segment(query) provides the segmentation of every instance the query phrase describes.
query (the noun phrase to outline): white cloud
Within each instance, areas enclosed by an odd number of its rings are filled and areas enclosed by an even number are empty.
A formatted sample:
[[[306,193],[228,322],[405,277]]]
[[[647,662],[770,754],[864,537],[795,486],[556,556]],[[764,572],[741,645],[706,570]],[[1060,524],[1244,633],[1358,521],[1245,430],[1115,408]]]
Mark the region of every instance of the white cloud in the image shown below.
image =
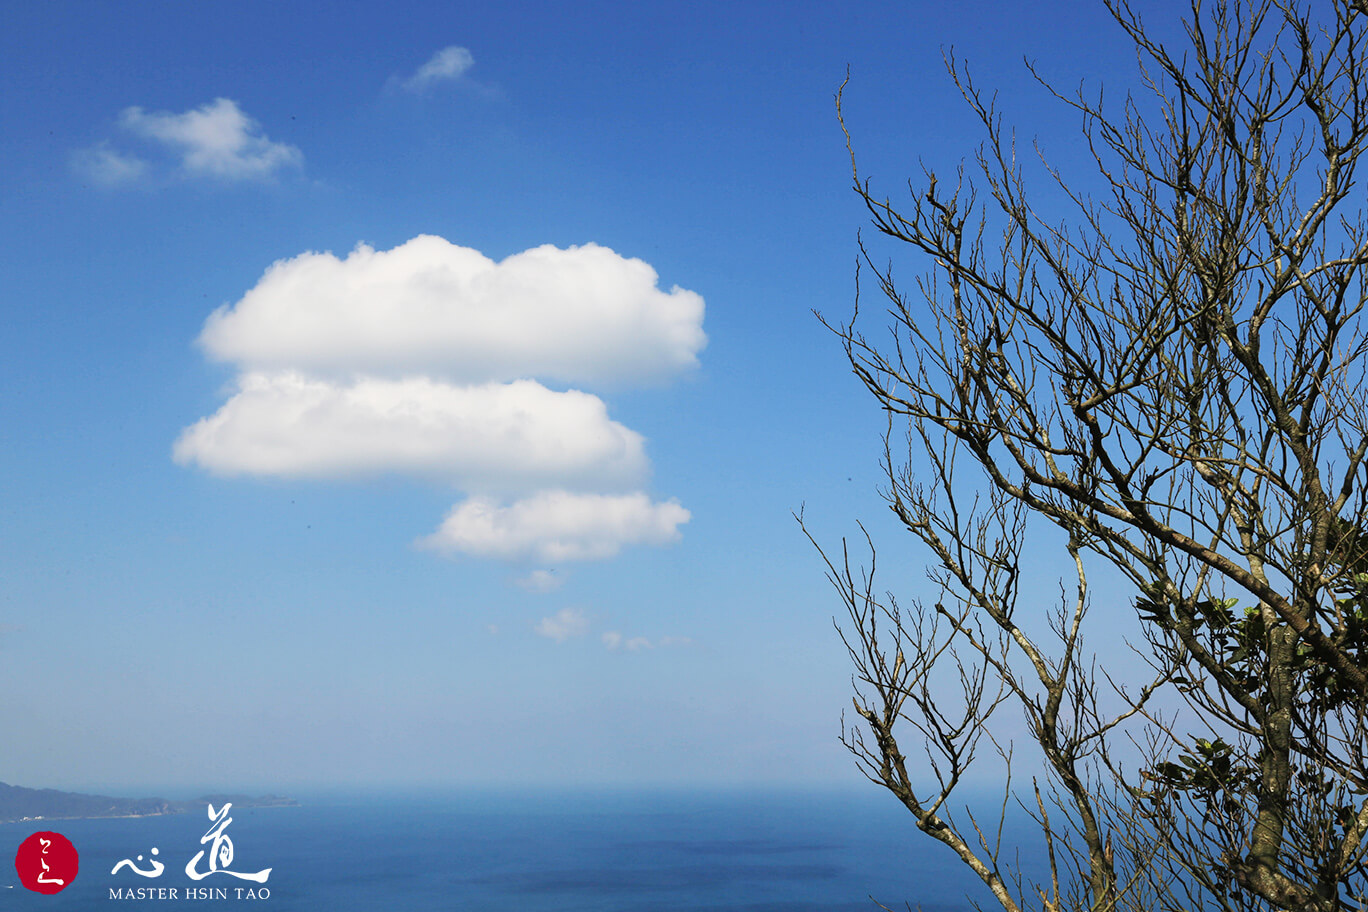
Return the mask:
[[[610,419],[605,401],[581,389],[552,390],[544,382],[627,385],[662,381],[694,366],[704,343],[702,297],[683,289],[660,290],[652,266],[593,244],[563,249],[543,245],[497,262],[434,236],[420,236],[387,252],[359,246],[343,260],[328,253],[309,253],[278,262],[237,302],[209,315],[198,341],[209,356],[238,366],[237,383],[219,410],[184,429],[172,448],[174,460],[218,474],[344,480],[396,473],[451,484],[467,496],[420,545],[442,553],[544,563],[609,558],[629,545],[660,545],[675,541],[691,514],[676,501],[655,502],[643,491],[651,470],[642,436]],[[532,591],[548,591],[561,581],[542,569],[516,583]]]
[[[597,396],[576,391],[554,392],[531,380],[460,387],[425,378],[393,380],[364,377],[345,383],[310,378],[297,372],[247,373],[238,379],[238,391],[214,414],[184,429],[172,451],[178,464],[196,464],[217,474],[313,478],[351,478],[389,473],[413,475],[451,483],[467,491],[520,493],[549,487],[600,490],[628,490],[642,483],[650,470],[641,436],[608,418],[606,406]]]
[[[531,558],[548,562],[601,559],[614,556],[626,545],[645,544],[660,545],[679,540],[678,526],[689,521],[691,513],[673,500],[655,504],[642,492],[623,495],[580,494],[559,490],[542,491],[505,507],[487,497],[473,497],[453,508],[436,532],[419,541],[420,545],[437,551],[503,559]]]
[[[94,182],[104,186],[116,186],[134,183],[143,177],[148,171],[148,163],[134,156],[124,154],[110,147],[107,142],[103,142],[94,147],[79,151],[72,156],[72,165],[78,172]]]
[[[663,648],[674,645],[689,645],[692,641],[689,637],[664,636],[654,643],[647,638],[641,636],[626,638],[618,631],[606,631],[601,636],[601,640],[609,650],[616,650],[620,648],[630,651],[641,651],[659,647]]]
[[[551,617],[542,618],[534,628],[534,633],[561,642],[572,637],[580,636],[587,632],[589,625],[588,620],[581,611],[571,608],[564,608]]]
[[[125,109],[120,116],[120,125],[131,133],[163,145],[179,157],[181,166],[187,174],[231,180],[268,178],[280,170],[301,165],[303,157],[299,149],[287,144],[274,142],[260,132],[260,125],[241,110],[235,101],[227,98],[218,98],[211,102],[183,113],[149,112],[137,106]]]
[[[470,51],[463,47],[453,45],[441,49],[402,84],[405,89],[412,92],[421,92],[438,82],[451,81],[458,79],[474,65],[474,58]]]
[[[615,650],[619,648],[634,652],[652,648],[652,644],[647,638],[638,636],[624,639],[622,635],[614,630],[603,634],[603,641],[610,650]]]
[[[461,383],[532,377],[586,385],[660,381],[693,367],[707,339],[702,329],[704,302],[696,293],[676,287],[667,292],[657,288],[657,272],[648,264],[594,244],[560,249],[546,244],[496,262],[475,251],[434,236],[419,236],[389,251],[377,251],[362,244],[343,260],[330,253],[308,253],[275,263],[242,299],[211,314],[198,341],[210,357],[254,369],[292,368],[313,372],[425,373]]]
[[[564,577],[556,575],[555,571],[543,569],[533,570],[528,576],[516,580],[515,584],[528,591],[539,593],[549,592],[559,588],[564,582]]]

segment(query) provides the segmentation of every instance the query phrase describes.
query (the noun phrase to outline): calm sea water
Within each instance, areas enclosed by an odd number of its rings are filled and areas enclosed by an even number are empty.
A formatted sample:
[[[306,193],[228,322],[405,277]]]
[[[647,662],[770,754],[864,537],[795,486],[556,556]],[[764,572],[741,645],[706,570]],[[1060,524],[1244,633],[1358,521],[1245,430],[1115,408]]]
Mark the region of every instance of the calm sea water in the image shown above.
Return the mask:
[[[260,886],[218,873],[196,883],[183,870],[211,823],[204,814],[140,819],[32,822],[1,825],[0,909],[98,910],[118,907],[283,912],[294,910],[457,910],[461,912],[786,912],[878,910],[871,897],[894,909],[920,905],[927,912],[970,908],[966,896],[985,897],[945,848],[910,830],[909,818],[885,795],[873,791],[852,793],[680,791],[517,794],[499,793],[307,798],[301,808],[232,809],[233,870],[251,873],[270,866],[269,899],[248,900],[246,891]],[[32,893],[19,884],[11,859],[23,839],[40,828],[63,833],[80,853],[80,875],[54,897]],[[109,871],[120,859],[148,855],[154,845],[167,869],[156,879]],[[114,900],[110,887],[175,887],[176,899]],[[224,887],[228,899],[186,899],[190,887]]]

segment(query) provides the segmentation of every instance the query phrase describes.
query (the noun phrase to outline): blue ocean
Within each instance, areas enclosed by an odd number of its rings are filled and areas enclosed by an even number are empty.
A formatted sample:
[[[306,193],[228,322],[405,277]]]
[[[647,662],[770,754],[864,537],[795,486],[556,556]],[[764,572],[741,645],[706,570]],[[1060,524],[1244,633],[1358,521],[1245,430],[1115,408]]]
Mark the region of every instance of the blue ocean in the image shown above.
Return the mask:
[[[225,835],[232,838],[231,872],[252,873],[272,869],[264,884],[234,878],[223,871],[193,881],[184,870],[213,823],[206,814],[126,819],[33,821],[0,825],[0,847],[8,854],[0,883],[0,908],[66,910],[207,908],[219,912],[318,910],[456,910],[460,912],[792,912],[878,910],[875,900],[893,909],[962,910],[987,896],[947,849],[911,829],[910,818],[891,797],[871,786],[867,791],[614,791],[300,796],[301,807],[233,808]],[[37,829],[62,833],[79,851],[80,873],[58,895],[40,895],[22,887],[10,860],[21,842]],[[124,858],[146,867],[155,846],[165,871],[154,878],[111,869]],[[153,891],[140,898],[122,898],[138,888]]]

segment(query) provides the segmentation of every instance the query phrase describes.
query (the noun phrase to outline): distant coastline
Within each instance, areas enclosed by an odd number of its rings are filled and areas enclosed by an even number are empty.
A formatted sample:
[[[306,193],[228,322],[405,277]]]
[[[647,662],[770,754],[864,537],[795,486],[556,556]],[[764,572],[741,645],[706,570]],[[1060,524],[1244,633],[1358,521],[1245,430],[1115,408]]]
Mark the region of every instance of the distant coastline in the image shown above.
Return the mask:
[[[207,795],[188,801],[172,801],[161,798],[129,799],[61,791],[53,789],[32,789],[0,783],[0,824],[27,821],[158,816],[191,812],[203,813],[208,804],[232,803],[236,808],[298,806],[298,802],[291,798],[274,795],[258,796],[219,794]]]

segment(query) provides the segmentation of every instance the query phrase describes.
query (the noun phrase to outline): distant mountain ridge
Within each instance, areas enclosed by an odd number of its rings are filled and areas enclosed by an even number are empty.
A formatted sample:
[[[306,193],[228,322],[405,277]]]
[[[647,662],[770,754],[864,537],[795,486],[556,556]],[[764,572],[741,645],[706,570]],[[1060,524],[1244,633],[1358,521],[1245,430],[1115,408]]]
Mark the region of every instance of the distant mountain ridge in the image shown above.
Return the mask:
[[[297,806],[298,802],[287,797],[272,795],[258,797],[222,794],[207,795],[190,801],[171,801],[161,798],[128,799],[60,791],[52,789],[32,789],[0,783],[0,824],[28,819],[57,819],[149,816],[194,812],[204,813],[207,804],[219,805],[230,802],[236,807]]]

